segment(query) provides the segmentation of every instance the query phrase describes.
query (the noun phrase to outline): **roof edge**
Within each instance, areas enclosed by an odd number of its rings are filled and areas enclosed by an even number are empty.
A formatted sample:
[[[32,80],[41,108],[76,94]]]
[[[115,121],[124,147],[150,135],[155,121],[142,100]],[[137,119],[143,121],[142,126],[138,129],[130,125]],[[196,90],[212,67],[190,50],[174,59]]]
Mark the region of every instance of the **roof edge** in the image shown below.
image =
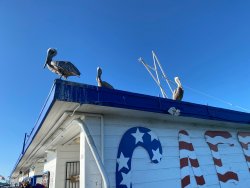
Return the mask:
[[[24,141],[23,150],[19,156],[19,157],[11,173],[11,175],[12,175],[19,163],[25,154],[30,145],[41,127],[42,124],[46,118],[49,111],[53,105],[57,97],[56,87],[57,81],[58,80],[55,80],[50,90],[49,94],[46,99],[41,111],[40,112],[37,120],[34,127],[32,129],[29,135],[29,137],[27,141],[25,143]]]

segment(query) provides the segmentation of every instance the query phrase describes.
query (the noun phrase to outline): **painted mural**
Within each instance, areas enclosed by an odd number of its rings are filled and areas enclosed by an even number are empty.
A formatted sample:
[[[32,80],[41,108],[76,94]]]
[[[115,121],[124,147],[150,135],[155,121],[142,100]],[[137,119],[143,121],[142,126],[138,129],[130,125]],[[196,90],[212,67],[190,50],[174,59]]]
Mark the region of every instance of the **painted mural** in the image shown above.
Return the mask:
[[[162,156],[163,152],[161,143],[159,139],[155,133],[151,130],[147,128],[143,127],[134,127],[127,130],[122,137],[119,146],[117,155],[116,172],[116,188],[133,188],[131,169],[131,162],[134,150],[140,146],[146,150],[152,163],[160,163],[157,165],[161,165]],[[187,187],[192,187],[190,180],[190,176],[193,176],[196,182],[197,186],[206,187],[206,183],[195,152],[195,149],[190,138],[188,131],[184,130],[180,130],[178,133],[179,153],[180,169],[180,175],[181,183],[180,187],[184,188]],[[235,144],[231,134],[227,131],[206,131],[204,135],[205,140],[211,152],[211,160],[213,161],[214,165],[217,175],[220,187],[227,187],[227,182],[233,183],[234,187],[239,182],[239,178],[237,172],[232,171],[230,167],[228,168],[223,165],[219,150],[219,144],[227,144],[229,148],[234,146]],[[250,132],[238,132],[237,137],[240,144],[242,148],[245,159],[249,170],[250,168],[250,157],[248,147],[250,143]]]
[[[188,132],[184,130],[180,130],[182,131],[179,131],[179,142],[180,160],[181,178],[181,182],[182,188],[188,187],[190,184],[190,178],[189,163],[190,163],[193,170],[193,174],[195,178],[197,185],[204,185],[205,183],[205,181],[202,173],[200,167],[198,160],[195,153],[194,148],[189,136]]]
[[[119,188],[132,188],[131,175],[131,162],[133,153],[135,149],[136,148],[140,146],[146,150],[149,155],[150,158],[152,163],[158,163],[161,161],[162,155],[162,147],[160,142],[158,138],[154,132],[147,128],[141,127],[133,127],[126,131],[122,138],[120,142],[117,156],[116,173],[116,187]]]
[[[220,182],[221,185],[223,181],[224,183],[230,180],[231,180],[231,182],[235,181],[239,181],[238,179],[238,175],[230,170],[225,168],[222,163],[222,162],[218,148],[218,145],[221,144],[229,144],[230,146],[234,146],[232,138],[232,136],[229,132],[225,131],[206,131],[205,134],[205,138],[211,151],[211,153],[213,157],[214,164],[216,168],[218,178]]]
[[[248,146],[250,143],[250,132],[239,132],[238,135],[238,139],[240,143],[245,157],[248,167],[249,171],[250,171],[250,159],[249,146]]]

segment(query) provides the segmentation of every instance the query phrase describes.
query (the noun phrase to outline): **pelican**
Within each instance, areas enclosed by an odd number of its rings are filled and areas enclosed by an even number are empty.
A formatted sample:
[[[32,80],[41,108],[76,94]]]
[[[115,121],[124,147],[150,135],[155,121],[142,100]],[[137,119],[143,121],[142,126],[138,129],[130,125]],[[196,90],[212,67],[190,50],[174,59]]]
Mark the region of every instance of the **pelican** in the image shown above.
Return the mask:
[[[44,65],[44,69],[45,68],[47,64],[48,69],[54,73],[58,74],[60,76],[60,80],[62,76],[63,77],[66,79],[70,76],[77,76],[79,77],[81,73],[80,72],[71,62],[65,61],[52,61],[52,58],[57,55],[57,53],[56,49],[50,48],[47,51],[47,56],[46,61]]]
[[[97,75],[96,79],[99,87],[105,87],[110,89],[114,89],[113,86],[112,86],[108,83],[104,81],[102,81],[101,77],[102,73],[102,69],[99,67],[97,67]]]
[[[181,83],[178,77],[176,77],[174,78],[177,85],[177,88],[174,90],[173,95],[173,100],[177,100],[181,101],[183,97],[184,91],[182,87]]]

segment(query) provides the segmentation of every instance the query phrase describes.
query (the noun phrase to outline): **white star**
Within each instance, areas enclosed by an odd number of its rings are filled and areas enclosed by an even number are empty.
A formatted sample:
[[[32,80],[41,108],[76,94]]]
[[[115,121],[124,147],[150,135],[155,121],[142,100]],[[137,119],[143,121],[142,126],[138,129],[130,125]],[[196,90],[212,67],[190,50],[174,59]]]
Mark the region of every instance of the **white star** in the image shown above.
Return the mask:
[[[118,167],[118,171],[120,171],[120,169],[122,169],[124,167],[128,169],[128,163],[127,165],[129,158],[128,156],[128,158],[124,157],[123,153],[121,151],[120,158],[117,158]]]
[[[132,133],[132,137],[133,135],[134,137],[136,140],[135,139],[135,144],[139,143],[137,142],[142,142],[143,144],[143,138],[142,138],[144,134],[145,133],[141,133],[137,127],[137,129],[135,133]]]
[[[159,163],[162,157],[162,154],[160,154],[159,149],[159,148],[155,150],[152,150],[153,154],[153,156],[152,160],[157,160]]]
[[[151,142],[154,140],[158,140],[158,138],[154,132],[152,131],[148,132],[148,133],[151,137]]]
[[[128,187],[126,188],[130,188],[131,182],[131,171],[130,171],[126,174],[122,172],[122,174],[121,172],[123,180],[121,181],[120,185],[125,185]]]

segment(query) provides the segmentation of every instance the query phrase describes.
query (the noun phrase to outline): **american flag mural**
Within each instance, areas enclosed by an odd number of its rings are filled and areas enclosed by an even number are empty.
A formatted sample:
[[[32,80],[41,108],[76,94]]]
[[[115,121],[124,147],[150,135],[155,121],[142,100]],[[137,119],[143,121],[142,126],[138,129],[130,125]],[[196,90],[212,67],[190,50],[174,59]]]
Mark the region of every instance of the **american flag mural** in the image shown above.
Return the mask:
[[[147,128],[143,127],[134,127],[129,129],[128,129],[122,137],[122,138],[119,145],[117,157],[116,170],[116,188],[132,188],[131,169],[131,163],[133,152],[138,146],[140,146],[144,148],[147,152],[148,153],[152,163],[158,163],[161,161],[162,155],[162,147],[160,142],[158,138],[154,132]]]
[[[215,167],[216,167],[217,175],[220,183],[222,186],[222,182],[224,183],[230,180],[236,182],[238,182],[238,176],[235,172],[227,170],[225,167],[224,168],[222,162],[218,149],[218,145],[221,144],[228,144],[231,146],[235,145],[233,143],[232,136],[229,132],[225,131],[206,131],[205,133],[205,137],[206,141],[208,144],[212,154]]]
[[[249,151],[248,147],[249,149],[248,145],[250,144],[250,132],[238,132],[238,139],[242,147],[243,152],[248,166],[249,172],[250,170],[250,155]]]
[[[200,166],[195,153],[194,148],[191,142],[188,132],[184,130],[180,130],[182,131],[179,131],[179,146],[180,158],[181,178],[181,184],[182,188],[185,188],[190,187],[190,179],[189,162],[190,162],[193,172],[197,185],[204,185],[205,183],[205,181],[202,173],[200,169]]]

